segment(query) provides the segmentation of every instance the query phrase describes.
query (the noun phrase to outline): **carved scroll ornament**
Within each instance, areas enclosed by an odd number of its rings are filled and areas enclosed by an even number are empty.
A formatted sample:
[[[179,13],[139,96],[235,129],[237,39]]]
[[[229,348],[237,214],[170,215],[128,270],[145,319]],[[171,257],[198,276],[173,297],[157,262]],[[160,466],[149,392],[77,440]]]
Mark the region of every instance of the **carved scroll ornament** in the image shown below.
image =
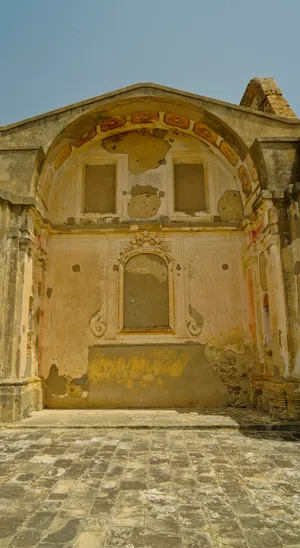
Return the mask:
[[[191,336],[196,336],[200,335],[202,330],[202,326],[197,326],[196,322],[193,320],[192,320],[187,323],[188,330]]]
[[[190,320],[187,322],[187,326],[189,333],[193,336],[197,336],[201,334],[203,327],[203,318],[201,314],[194,308],[190,305],[189,304],[188,311]]]
[[[99,338],[103,336],[105,332],[106,328],[106,326],[104,322],[103,321],[103,317],[101,313],[101,309],[100,309],[93,315],[89,323],[90,323],[90,328],[94,336]]]

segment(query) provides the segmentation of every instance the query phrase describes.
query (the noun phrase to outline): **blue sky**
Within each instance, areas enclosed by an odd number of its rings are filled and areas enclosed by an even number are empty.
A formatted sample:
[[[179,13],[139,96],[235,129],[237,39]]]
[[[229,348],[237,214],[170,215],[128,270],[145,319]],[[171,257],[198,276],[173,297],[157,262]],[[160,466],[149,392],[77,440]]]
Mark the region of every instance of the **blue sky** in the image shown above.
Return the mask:
[[[4,125],[138,82],[153,82],[238,104],[249,80],[254,77],[274,77],[291,105],[300,118],[300,91],[299,48],[300,0],[4,0],[0,0],[0,125]]]

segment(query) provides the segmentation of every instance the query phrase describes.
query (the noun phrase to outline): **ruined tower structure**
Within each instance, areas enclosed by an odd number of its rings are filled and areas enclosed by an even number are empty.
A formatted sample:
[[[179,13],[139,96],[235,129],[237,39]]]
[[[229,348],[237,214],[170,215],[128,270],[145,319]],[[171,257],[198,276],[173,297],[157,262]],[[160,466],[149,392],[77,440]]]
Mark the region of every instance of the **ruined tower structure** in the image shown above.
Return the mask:
[[[294,114],[273,79],[255,79],[250,81],[239,106],[153,84],[138,84],[20,122],[0,128],[0,229],[1,239],[0,268],[0,420],[17,421],[42,408],[83,408],[251,406],[268,412],[276,418],[300,419],[300,120]]]

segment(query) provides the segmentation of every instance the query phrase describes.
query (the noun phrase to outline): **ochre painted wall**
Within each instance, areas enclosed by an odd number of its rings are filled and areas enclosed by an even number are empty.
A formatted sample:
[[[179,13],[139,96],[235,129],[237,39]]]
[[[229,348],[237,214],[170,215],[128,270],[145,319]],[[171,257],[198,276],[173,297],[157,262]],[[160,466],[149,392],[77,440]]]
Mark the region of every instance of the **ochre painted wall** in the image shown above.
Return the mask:
[[[170,233],[163,239],[170,259],[169,268],[170,329],[134,331],[123,329],[122,306],[122,264],[118,259],[120,250],[129,244],[129,235],[89,236],[55,236],[49,240],[49,268],[47,273],[42,362],[42,375],[45,381],[45,404],[52,407],[122,407],[210,405],[225,405],[236,401],[249,402],[250,394],[249,375],[252,363],[247,321],[247,300],[245,293],[242,262],[243,238],[239,233],[216,234],[205,232],[179,239],[176,233]],[[99,309],[105,329],[103,337],[95,337],[91,329],[90,320]],[[152,293],[148,299],[156,299]],[[150,251],[145,243],[143,249]]]

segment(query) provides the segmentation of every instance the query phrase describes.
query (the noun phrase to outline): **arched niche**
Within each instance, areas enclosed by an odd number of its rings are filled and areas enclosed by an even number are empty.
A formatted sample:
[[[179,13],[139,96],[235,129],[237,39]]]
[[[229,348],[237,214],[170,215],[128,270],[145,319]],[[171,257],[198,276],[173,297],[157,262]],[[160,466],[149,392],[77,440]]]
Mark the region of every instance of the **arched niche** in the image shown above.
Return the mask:
[[[168,258],[162,253],[146,249],[141,252],[132,254],[122,262],[121,266],[120,287],[120,326],[123,331],[138,332],[147,332],[168,331],[172,329],[173,319],[172,287],[172,268]]]
[[[248,148],[235,131],[214,115],[201,112],[186,103],[178,104],[174,113],[174,107],[162,100],[156,98],[155,103],[148,97],[143,99],[144,106],[143,111],[137,97],[125,106],[117,102],[112,112],[97,110],[93,113],[83,115],[66,127],[50,146],[38,185],[38,191],[42,201],[48,209],[45,213],[46,218],[51,219],[50,202],[52,202],[64,171],[69,170],[68,177],[73,188],[74,194],[78,193],[78,173],[75,168],[76,160],[97,144],[102,152],[110,154],[114,157],[116,153],[128,155],[129,172],[134,173],[139,165],[143,164],[149,169],[157,168],[164,160],[168,147],[174,148],[172,141],[179,139],[187,142],[188,146],[197,141],[211,151],[213,157],[220,160],[228,174],[235,183],[240,195],[245,213],[251,212],[252,204],[260,193],[259,173]],[[72,196],[67,189],[63,189],[61,198],[62,208],[67,209]],[[141,148],[147,151],[146,156],[140,159]],[[141,147],[141,136],[143,143]]]

